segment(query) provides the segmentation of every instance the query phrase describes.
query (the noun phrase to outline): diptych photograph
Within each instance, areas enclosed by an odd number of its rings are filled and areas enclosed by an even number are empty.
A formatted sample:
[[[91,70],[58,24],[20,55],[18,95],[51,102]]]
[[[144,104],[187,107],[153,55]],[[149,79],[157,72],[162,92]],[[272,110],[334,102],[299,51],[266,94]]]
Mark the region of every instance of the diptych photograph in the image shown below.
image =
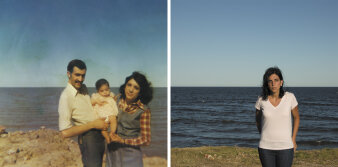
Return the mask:
[[[0,8],[0,167],[83,167],[276,167],[315,167],[319,166],[338,167],[338,26],[338,1],[330,0],[321,1],[313,0],[284,1],[250,0],[102,0],[98,1],[82,0],[13,0],[1,0]]]

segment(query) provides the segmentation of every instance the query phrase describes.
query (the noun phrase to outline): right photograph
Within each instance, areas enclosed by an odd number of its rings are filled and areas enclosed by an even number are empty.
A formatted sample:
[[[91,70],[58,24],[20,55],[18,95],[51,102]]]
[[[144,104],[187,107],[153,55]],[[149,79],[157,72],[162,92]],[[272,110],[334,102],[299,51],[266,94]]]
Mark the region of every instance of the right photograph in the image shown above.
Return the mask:
[[[211,1],[199,0],[171,0],[171,141],[171,166],[218,166],[279,167],[338,166],[338,30],[338,1],[330,0],[323,1],[311,0],[286,1],[246,0],[215,0]]]

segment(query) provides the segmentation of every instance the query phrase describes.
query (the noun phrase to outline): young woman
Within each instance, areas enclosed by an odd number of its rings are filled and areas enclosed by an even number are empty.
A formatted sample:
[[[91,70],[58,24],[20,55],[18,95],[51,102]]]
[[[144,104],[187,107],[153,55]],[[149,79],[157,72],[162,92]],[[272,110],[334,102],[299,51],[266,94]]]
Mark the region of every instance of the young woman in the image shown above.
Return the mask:
[[[278,67],[272,67],[267,69],[263,77],[262,95],[258,99],[255,106],[256,110],[256,124],[261,136],[258,149],[260,160],[263,167],[290,167],[292,164],[294,151],[297,149],[296,136],[298,131],[299,123],[298,103],[293,93],[284,91],[283,87],[284,83],[282,73]],[[292,129],[292,120],[291,116],[293,116],[293,132]]]
[[[142,167],[143,165],[142,154],[140,146],[150,144],[150,120],[151,116],[150,113],[150,109],[146,106],[151,100],[153,91],[150,83],[143,74],[136,72],[135,71],[132,75],[127,77],[124,84],[120,88],[120,94],[116,97],[118,109],[117,122],[117,127],[116,134],[111,136],[111,142],[108,146],[107,155],[107,159],[106,164],[110,167],[125,167],[123,166]]]

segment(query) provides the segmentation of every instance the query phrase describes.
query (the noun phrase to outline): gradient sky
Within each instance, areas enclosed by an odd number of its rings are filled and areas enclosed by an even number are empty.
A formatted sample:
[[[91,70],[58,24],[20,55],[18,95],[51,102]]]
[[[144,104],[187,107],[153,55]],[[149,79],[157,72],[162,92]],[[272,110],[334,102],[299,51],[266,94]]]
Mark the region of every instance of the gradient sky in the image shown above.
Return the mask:
[[[172,47],[171,56],[171,80],[172,86],[261,86],[263,75],[267,67],[277,66],[282,70],[286,86],[338,86],[338,1],[334,0],[283,0],[277,1],[261,0],[171,0],[172,11],[171,22]]]
[[[88,0],[1,0],[0,6],[0,87],[44,87],[57,86],[64,87],[67,81],[66,68],[69,61],[76,58],[84,60],[87,65],[87,73],[85,82],[89,87],[93,87],[97,79],[105,78],[109,81],[111,86],[120,86],[124,81],[126,76],[130,75],[133,71],[140,71],[145,74],[155,87],[167,85],[167,2],[163,0],[113,0],[102,0],[98,1]]]

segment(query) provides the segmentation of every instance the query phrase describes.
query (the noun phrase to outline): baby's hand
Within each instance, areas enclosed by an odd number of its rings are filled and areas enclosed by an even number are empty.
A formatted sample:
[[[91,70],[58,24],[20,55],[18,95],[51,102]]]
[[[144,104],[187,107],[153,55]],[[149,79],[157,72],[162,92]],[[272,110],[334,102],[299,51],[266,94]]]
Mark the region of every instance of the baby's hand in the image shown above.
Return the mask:
[[[107,144],[111,143],[111,141],[110,137],[106,136],[104,136],[105,140],[106,140]]]

